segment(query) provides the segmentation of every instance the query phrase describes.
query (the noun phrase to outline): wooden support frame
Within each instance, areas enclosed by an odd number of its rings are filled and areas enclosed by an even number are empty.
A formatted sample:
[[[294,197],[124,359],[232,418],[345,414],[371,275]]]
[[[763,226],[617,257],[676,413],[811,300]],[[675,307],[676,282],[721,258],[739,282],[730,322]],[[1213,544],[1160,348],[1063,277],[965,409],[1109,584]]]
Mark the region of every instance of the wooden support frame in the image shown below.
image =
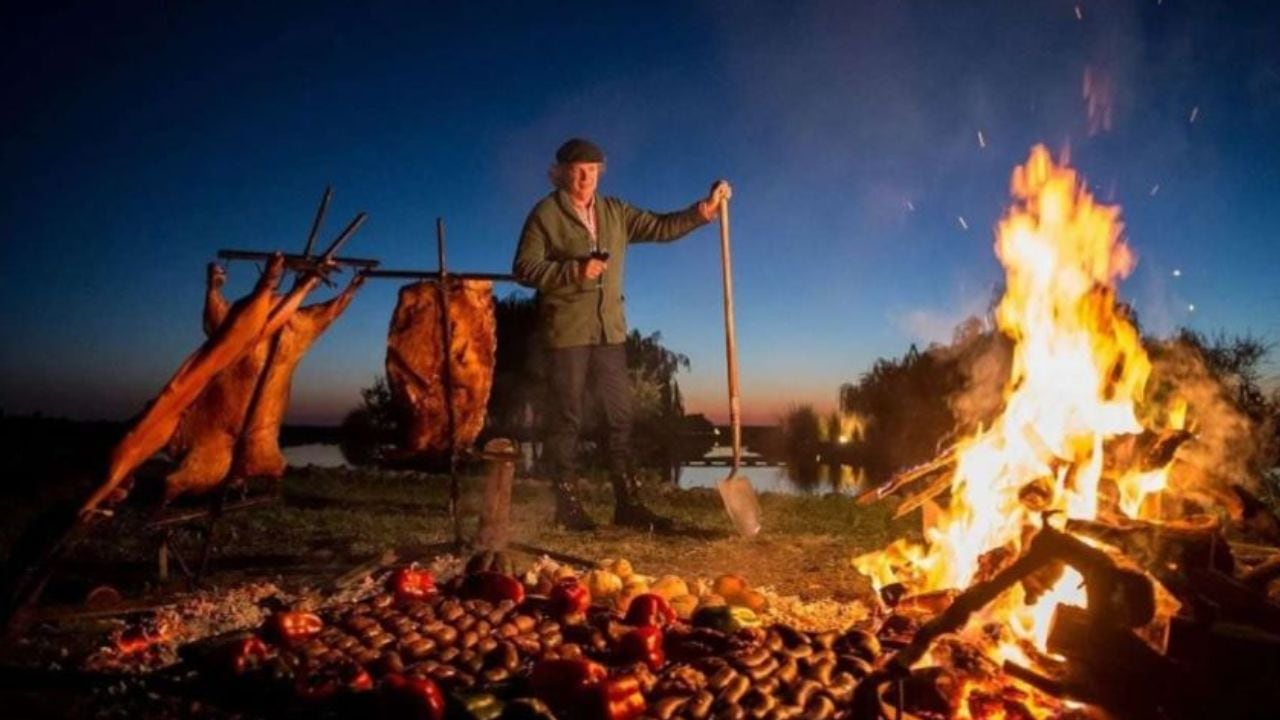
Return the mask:
[[[459,465],[462,449],[457,446],[455,410],[453,403],[452,386],[453,382],[449,351],[451,347],[451,328],[449,320],[449,298],[447,290],[450,280],[487,280],[493,282],[516,282],[513,274],[477,272],[450,272],[446,260],[446,243],[444,218],[436,217],[436,247],[437,271],[401,270],[363,270],[362,274],[367,278],[404,279],[438,283],[441,288],[441,335],[445,360],[442,371],[449,442],[449,473],[450,477],[449,500],[449,511],[455,547],[464,547],[459,509],[460,497]]]
[[[7,628],[19,621],[40,598],[57,565],[75,541],[89,534],[95,525],[112,517],[112,513],[99,507],[109,501],[115,487],[136,469],[123,462],[117,468],[115,458],[106,479],[85,502],[76,516],[59,529],[57,537],[25,566],[15,569],[14,581],[0,607],[0,619]],[[339,235],[317,256],[311,253],[332,193],[331,188],[327,187],[312,224],[303,255],[283,255],[284,268],[298,272],[301,282],[271,307],[262,332],[273,333],[282,327],[317,281],[328,282],[328,275],[344,265],[364,269],[376,267],[379,261],[337,257],[337,252],[359,229],[367,219],[367,213],[359,212]],[[195,574],[197,580],[206,568],[216,522],[225,504],[225,491],[214,499],[200,563]],[[279,253],[237,250],[223,250],[218,254],[225,259],[273,260]],[[151,413],[158,411],[155,403],[129,431],[122,443],[142,427],[155,428]],[[186,389],[199,389],[194,380],[188,380]],[[184,399],[170,402],[193,402],[197,392]],[[163,399],[171,386],[166,384],[159,397]],[[200,355],[206,346],[202,346],[187,362]],[[175,379],[187,368],[183,365]],[[167,555],[161,558],[167,566]]]

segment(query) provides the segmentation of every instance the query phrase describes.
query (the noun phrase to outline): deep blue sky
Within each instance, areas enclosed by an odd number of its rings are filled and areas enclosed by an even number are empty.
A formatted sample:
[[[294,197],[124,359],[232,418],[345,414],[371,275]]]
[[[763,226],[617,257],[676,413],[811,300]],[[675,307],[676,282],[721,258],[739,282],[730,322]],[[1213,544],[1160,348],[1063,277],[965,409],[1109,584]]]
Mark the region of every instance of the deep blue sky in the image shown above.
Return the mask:
[[[1280,338],[1280,12],[1263,0],[989,1],[882,0],[861,2],[489,3],[38,3],[34,16],[5,11],[0,274],[0,405],[5,411],[119,419],[139,410],[199,342],[204,265],[219,248],[300,249],[324,185],[335,186],[328,238],[359,209],[372,216],[346,250],[397,267],[434,267],[434,217],[447,219],[453,268],[506,272],[523,216],[546,189],[545,172],[555,147],[572,134],[594,138],[610,157],[601,191],[659,211],[685,207],[718,176],[734,181],[733,236],[744,406],[749,421],[768,419],[794,401],[832,405],[838,385],[913,342],[945,340],[953,323],[984,308],[1001,273],[991,250],[992,228],[1007,203],[1009,173],[1037,141],[1070,155],[1102,196],[1120,204],[1140,267],[1123,288],[1151,332],[1179,326]],[[629,320],[693,359],[683,382],[690,410],[724,415],[723,349],[717,235],[706,227],[674,246],[637,246],[628,262]],[[298,369],[291,420],[333,422],[358,402],[357,390],[381,372],[395,282],[371,282]],[[1091,135],[1081,88],[1086,67],[1111,85],[1112,129]],[[231,295],[242,294],[256,273],[249,264],[231,266]]]

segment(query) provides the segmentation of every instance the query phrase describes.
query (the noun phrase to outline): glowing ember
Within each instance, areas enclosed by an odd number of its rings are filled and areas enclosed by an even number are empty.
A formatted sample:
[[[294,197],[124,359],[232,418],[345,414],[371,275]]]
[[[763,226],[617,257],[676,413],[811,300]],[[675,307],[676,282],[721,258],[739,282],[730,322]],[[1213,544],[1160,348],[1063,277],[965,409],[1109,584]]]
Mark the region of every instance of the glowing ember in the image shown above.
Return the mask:
[[[990,570],[983,567],[1001,552],[1005,558],[1016,556],[1047,510],[1073,518],[1094,519],[1098,514],[1104,471],[1104,441],[1144,431],[1134,412],[1151,368],[1135,327],[1116,298],[1115,285],[1133,270],[1135,258],[1123,240],[1118,208],[1097,203],[1073,169],[1054,162],[1044,146],[1036,146],[1026,164],[1015,169],[1011,185],[1014,203],[996,228],[995,251],[1006,271],[1006,291],[996,311],[998,327],[1016,343],[1003,413],[988,430],[960,444],[947,506],[926,514],[926,548],[899,542],[882,552],[855,559],[855,565],[879,587],[890,582],[903,582],[912,593],[965,587]],[[1080,576],[1070,569],[1030,608],[1024,603],[1020,586],[991,606],[983,620],[1004,620],[1015,634],[1043,648],[1050,617],[1058,603],[1084,604]],[[1114,486],[1115,512],[1139,516],[1149,496],[1164,488],[1166,469],[1107,469],[1106,477]],[[1181,427],[1184,408],[1169,411],[1169,428]],[[1009,657],[1022,655],[1015,644],[1007,643],[1000,653]]]

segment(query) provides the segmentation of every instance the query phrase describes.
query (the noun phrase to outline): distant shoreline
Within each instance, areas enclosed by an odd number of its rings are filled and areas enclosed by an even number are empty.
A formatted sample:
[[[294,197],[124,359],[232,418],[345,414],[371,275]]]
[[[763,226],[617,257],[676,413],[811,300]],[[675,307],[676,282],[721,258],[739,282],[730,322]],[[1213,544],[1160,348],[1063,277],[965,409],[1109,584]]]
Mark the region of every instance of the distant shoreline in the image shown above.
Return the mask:
[[[24,442],[60,439],[91,439],[100,442],[112,443],[123,434],[132,420],[79,420],[62,417],[53,417],[36,414],[25,415],[0,416],[0,435],[7,441],[13,439],[12,434],[22,438]],[[316,444],[338,444],[340,435],[340,426],[286,424],[281,428],[280,447]]]

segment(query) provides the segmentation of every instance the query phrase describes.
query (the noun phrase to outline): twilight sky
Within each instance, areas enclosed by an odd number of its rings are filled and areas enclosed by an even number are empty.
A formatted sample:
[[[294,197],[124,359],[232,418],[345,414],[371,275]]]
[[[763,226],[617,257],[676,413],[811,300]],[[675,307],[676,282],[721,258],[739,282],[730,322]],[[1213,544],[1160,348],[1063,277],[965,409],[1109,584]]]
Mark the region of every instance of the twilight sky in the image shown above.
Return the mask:
[[[204,267],[220,248],[300,250],[324,185],[336,188],[324,241],[361,209],[371,217],[343,254],[379,258],[387,268],[435,269],[434,217],[446,218],[452,268],[506,273],[524,215],[548,189],[544,174],[557,144],[575,134],[597,140],[610,158],[601,191],[654,210],[682,209],[719,177],[731,179],[736,298],[746,421],[770,421],[795,401],[832,407],[838,385],[913,343],[947,339],[955,322],[985,308],[1001,272],[992,251],[992,228],[1007,204],[1009,174],[1038,141],[1070,155],[1101,197],[1119,204],[1140,266],[1122,288],[1150,332],[1166,333],[1179,326],[1280,338],[1280,4],[1267,0],[965,0],[864,0],[840,2],[453,3],[40,2],[29,16],[5,12],[0,268],[0,409],[115,420],[136,413],[199,343]],[[690,412],[726,415],[718,243],[714,225],[669,246],[637,246],[627,262],[629,323],[691,357],[693,370],[681,379]],[[290,421],[337,422],[381,369],[397,282],[372,280],[298,368]],[[230,265],[229,296],[244,294],[257,270],[243,262]],[[1096,109],[1093,132],[1083,88],[1088,71]]]

